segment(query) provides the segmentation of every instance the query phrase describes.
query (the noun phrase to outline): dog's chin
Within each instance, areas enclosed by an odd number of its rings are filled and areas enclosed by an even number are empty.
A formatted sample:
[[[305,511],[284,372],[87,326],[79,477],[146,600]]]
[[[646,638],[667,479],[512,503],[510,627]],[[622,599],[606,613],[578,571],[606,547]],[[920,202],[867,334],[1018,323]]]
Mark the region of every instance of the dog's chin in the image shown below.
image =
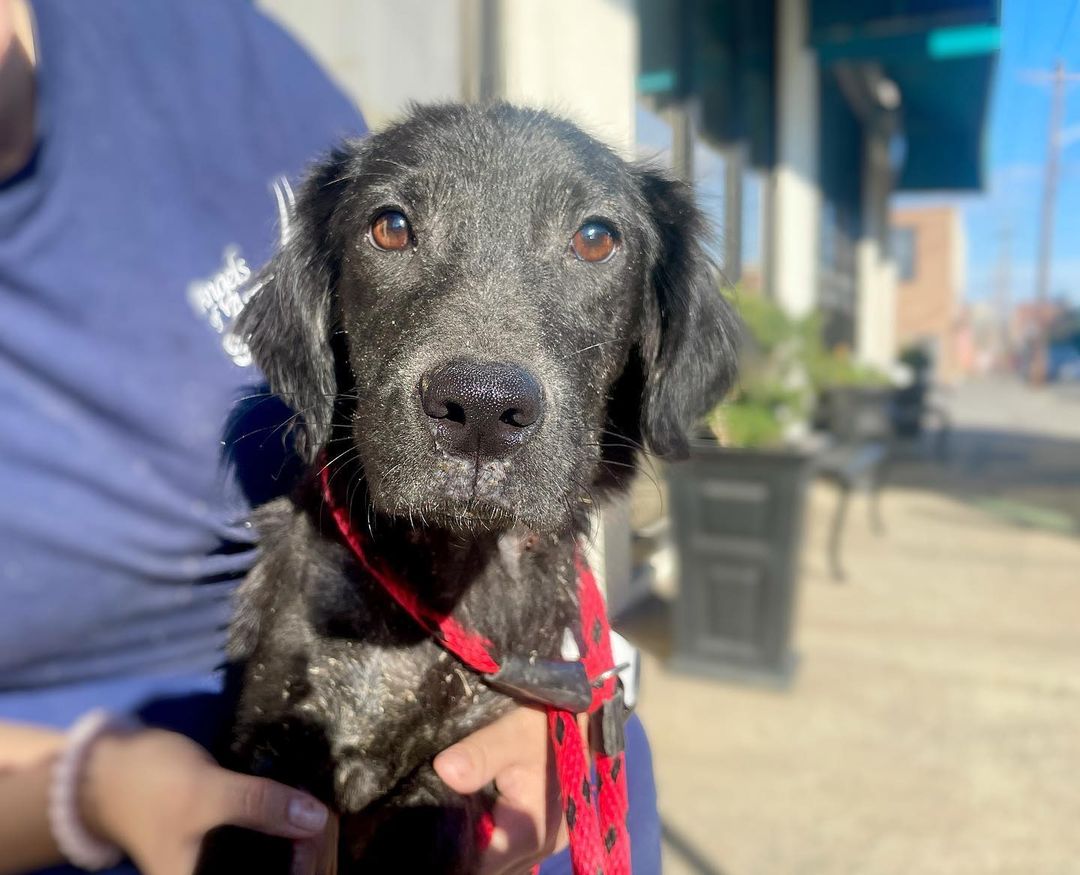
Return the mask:
[[[444,500],[408,508],[406,516],[414,526],[419,525],[430,528],[446,529],[454,532],[476,535],[491,533],[499,533],[521,524],[521,520],[508,508],[486,501],[477,501],[461,502]],[[397,513],[399,519],[404,515]]]
[[[535,514],[524,508],[518,508],[496,498],[466,498],[438,495],[410,500],[393,499],[387,496],[372,496],[374,508],[378,513],[406,523],[412,528],[440,529],[467,536],[477,536],[500,533],[517,528],[539,533],[557,533],[567,529],[570,520],[554,516]]]
[[[552,482],[536,482],[526,476],[512,476],[505,464],[487,466],[478,473],[465,464],[452,464],[442,460],[428,468],[406,471],[397,468],[393,477],[386,477],[376,466],[364,466],[373,508],[378,514],[400,520],[414,528],[439,528],[466,535],[497,534],[513,528],[525,529],[540,534],[562,534],[571,527],[569,497]],[[566,496],[551,501],[552,494]]]

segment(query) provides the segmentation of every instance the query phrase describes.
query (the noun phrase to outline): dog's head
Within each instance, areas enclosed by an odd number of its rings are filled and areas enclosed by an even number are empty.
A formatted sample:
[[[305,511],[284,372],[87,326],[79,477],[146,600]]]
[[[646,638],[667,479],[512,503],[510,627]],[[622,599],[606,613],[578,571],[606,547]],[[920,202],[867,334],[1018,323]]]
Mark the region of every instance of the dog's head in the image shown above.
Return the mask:
[[[627,479],[634,449],[642,443],[657,454],[682,455],[688,427],[723,395],[735,373],[735,322],[720,292],[703,245],[707,226],[687,186],[647,168],[630,165],[572,125],[544,113],[497,104],[484,108],[450,106],[416,109],[407,120],[367,140],[346,144],[314,169],[300,194],[286,243],[263,274],[265,286],[248,304],[239,327],[272,387],[302,416],[301,449],[310,462],[331,443],[333,456],[354,450],[376,511],[483,531],[518,523],[539,531],[563,530],[595,488]]]

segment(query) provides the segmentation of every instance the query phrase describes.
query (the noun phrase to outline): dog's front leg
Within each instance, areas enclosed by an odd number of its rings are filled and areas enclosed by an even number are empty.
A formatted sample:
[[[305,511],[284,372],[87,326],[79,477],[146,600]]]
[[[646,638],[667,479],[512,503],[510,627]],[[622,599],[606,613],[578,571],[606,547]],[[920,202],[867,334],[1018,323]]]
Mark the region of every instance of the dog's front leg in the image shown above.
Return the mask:
[[[236,740],[222,757],[222,764],[237,771],[280,782],[309,792],[333,810],[337,809],[333,786],[334,768],[325,729],[300,715],[280,714],[270,721],[251,725],[241,721],[234,730]],[[204,841],[195,875],[265,875],[290,875],[293,860],[292,840],[265,835],[248,829],[231,826],[224,826],[210,832]]]

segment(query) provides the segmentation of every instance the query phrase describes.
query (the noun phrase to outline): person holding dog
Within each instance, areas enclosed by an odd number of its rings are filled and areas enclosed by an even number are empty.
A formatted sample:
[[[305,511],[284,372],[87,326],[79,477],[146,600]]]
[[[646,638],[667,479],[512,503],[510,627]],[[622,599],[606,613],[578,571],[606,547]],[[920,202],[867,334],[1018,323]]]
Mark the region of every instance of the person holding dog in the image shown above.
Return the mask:
[[[221,768],[207,752],[224,709],[220,673],[231,592],[254,559],[249,507],[285,488],[289,459],[276,439],[250,441],[240,448],[245,475],[224,467],[221,443],[223,423],[257,377],[228,329],[251,292],[249,279],[275,246],[274,226],[286,222],[296,173],[339,138],[364,134],[362,118],[291,39],[243,1],[177,5],[159,0],[0,0],[0,596],[6,609],[0,615],[0,873],[75,871],[69,863],[147,875],[189,875],[206,832],[225,823],[245,826],[294,841],[297,872],[332,871],[333,820],[323,805],[302,791]],[[467,794],[494,782],[503,798],[484,872],[522,872],[563,845],[557,791],[549,777],[545,715],[523,708],[440,754],[435,769],[452,788]],[[659,832],[648,752],[639,723],[628,727],[635,872],[659,871]],[[288,412],[270,401],[253,406],[260,434],[272,435]],[[544,872],[569,871],[563,853],[545,864]]]

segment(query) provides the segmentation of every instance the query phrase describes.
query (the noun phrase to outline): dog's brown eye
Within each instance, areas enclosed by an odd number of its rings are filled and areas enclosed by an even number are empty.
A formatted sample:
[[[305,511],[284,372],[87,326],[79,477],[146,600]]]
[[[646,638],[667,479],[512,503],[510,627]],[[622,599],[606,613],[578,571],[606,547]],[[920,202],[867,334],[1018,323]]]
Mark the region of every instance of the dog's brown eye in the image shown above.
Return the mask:
[[[411,230],[407,217],[398,211],[389,210],[376,217],[371,226],[371,241],[380,249],[388,251],[400,251],[406,249],[411,243]]]
[[[602,222],[591,221],[584,224],[575,234],[571,242],[571,247],[575,255],[583,261],[593,263],[603,262],[609,259],[616,250],[618,242],[615,232]]]

